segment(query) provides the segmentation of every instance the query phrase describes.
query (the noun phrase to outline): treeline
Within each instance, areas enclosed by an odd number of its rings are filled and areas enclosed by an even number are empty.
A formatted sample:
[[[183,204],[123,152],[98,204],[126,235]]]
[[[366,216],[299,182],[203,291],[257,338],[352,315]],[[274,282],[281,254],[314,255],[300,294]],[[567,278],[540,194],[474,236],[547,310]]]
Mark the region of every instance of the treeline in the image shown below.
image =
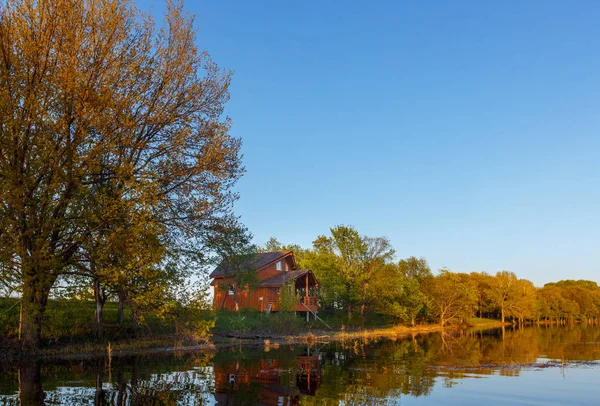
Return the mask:
[[[191,271],[200,268],[210,254],[207,247],[236,222],[230,209],[237,196],[231,188],[244,171],[239,151],[241,142],[229,134],[230,121],[221,115],[229,96],[230,72],[221,69],[196,47],[192,18],[185,13],[181,2],[168,2],[162,25],[158,27],[150,15],[140,11],[132,1],[75,2],[66,0],[16,0],[0,4],[0,212],[0,296],[19,297],[19,336],[24,346],[39,346],[49,297],[93,298],[96,304],[96,329],[98,337],[103,337],[103,307],[107,300],[119,300],[119,322],[124,324],[124,306],[130,306],[134,327],[143,320],[144,312],[153,311],[164,317],[177,316],[185,305],[203,302],[186,287]]]
[[[438,322],[442,324],[467,324],[470,317],[491,318],[518,323],[533,322],[600,322],[600,289],[596,282],[567,280],[548,284],[541,288],[535,287],[531,281],[519,278],[513,272],[503,271],[491,275],[484,272],[464,273],[442,269],[434,276],[425,258],[411,257],[395,261],[395,251],[387,238],[362,236],[354,227],[339,225],[330,229],[330,235],[323,235],[314,240],[312,248],[304,249],[297,245],[282,245],[273,237],[260,249],[267,251],[293,249],[300,268],[312,270],[320,281],[320,307],[334,312],[345,312],[348,318],[373,312],[390,316],[398,321],[414,325],[420,322]]]

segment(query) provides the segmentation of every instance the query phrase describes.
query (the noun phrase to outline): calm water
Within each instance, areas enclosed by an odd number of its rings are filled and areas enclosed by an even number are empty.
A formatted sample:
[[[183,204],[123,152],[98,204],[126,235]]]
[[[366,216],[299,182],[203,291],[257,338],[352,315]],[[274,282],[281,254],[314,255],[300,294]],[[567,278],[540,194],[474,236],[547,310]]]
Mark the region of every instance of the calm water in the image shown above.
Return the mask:
[[[106,359],[47,363],[31,363],[14,368],[5,365],[0,367],[0,405],[32,404],[67,405],[97,404],[124,405],[233,405],[244,404],[289,405],[301,404],[312,405],[414,404],[425,405],[451,404],[460,405],[518,404],[527,405],[600,405],[600,327],[571,326],[567,327],[531,327],[518,330],[469,332],[452,336],[436,334],[399,340],[351,341],[309,346],[281,344],[278,348],[233,348],[215,353],[175,354]]]

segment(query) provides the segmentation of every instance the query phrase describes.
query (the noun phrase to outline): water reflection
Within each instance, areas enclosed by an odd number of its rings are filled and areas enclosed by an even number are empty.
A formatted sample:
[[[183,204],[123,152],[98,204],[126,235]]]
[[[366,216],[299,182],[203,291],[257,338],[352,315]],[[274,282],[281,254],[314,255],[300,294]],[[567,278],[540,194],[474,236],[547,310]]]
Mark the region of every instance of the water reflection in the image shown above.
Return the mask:
[[[157,355],[80,361],[45,362],[28,362],[15,367],[0,366],[0,405],[86,404],[105,405],[185,405],[207,404],[228,405],[259,404],[268,405],[329,404],[393,404],[404,396],[425,399],[439,388],[452,388],[463,379],[483,376],[518,377],[523,370],[532,371],[553,367],[565,369],[583,365],[596,372],[600,369],[597,363],[600,358],[600,327],[583,326],[535,327],[502,331],[470,331],[448,335],[437,334],[399,339],[358,340],[310,346],[281,344],[278,348],[232,348],[212,354]]]

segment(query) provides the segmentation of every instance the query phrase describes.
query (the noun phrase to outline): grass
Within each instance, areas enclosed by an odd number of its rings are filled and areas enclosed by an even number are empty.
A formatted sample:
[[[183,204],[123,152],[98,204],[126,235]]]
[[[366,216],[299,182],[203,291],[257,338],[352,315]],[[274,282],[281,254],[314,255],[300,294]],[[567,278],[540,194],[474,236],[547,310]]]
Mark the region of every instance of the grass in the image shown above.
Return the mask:
[[[45,342],[52,345],[61,344],[67,345],[91,342],[97,341],[94,334],[95,322],[95,303],[90,301],[70,300],[49,300],[44,316],[42,328],[42,336]],[[165,323],[153,314],[144,314],[144,322],[139,331],[134,331],[131,321],[131,310],[125,307],[125,323],[121,326],[118,321],[118,302],[109,302],[105,304],[103,313],[106,341],[111,341],[134,338],[140,332],[147,334],[158,335],[170,334],[173,330],[173,326]],[[17,299],[11,298],[0,298],[0,335],[12,339],[17,338],[20,306]]]
[[[468,319],[469,324],[476,327],[478,326],[487,325],[500,325],[502,324],[500,320],[487,318],[481,318],[476,317]]]
[[[346,330],[355,330],[374,329],[389,328],[395,325],[393,318],[388,316],[370,312],[362,316],[358,313],[353,314],[350,320],[346,312],[336,312],[329,310],[323,310],[319,312],[319,317],[325,321],[332,329],[337,330],[344,328]],[[314,328],[321,329],[327,328],[317,321]]]
[[[292,312],[260,313],[254,310],[247,310],[243,309],[238,312],[224,311],[217,312],[216,317],[216,323],[211,333],[218,335],[230,335],[238,337],[256,336],[261,337],[271,335],[294,335],[312,329],[314,325],[314,321],[307,323],[303,317],[297,316]]]

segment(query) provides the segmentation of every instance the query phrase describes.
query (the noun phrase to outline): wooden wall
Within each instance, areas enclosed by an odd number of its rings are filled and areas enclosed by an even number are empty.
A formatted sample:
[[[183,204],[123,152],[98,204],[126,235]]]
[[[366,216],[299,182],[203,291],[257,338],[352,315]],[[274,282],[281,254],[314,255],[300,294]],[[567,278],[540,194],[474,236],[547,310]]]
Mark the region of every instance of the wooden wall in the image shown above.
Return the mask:
[[[240,309],[245,308],[252,308],[261,311],[267,311],[269,304],[271,305],[271,311],[277,311],[278,309],[279,299],[278,288],[274,287],[262,287],[254,291],[246,292],[242,291],[237,293],[238,302]],[[233,295],[229,295],[227,290],[215,284],[214,289],[214,308],[218,310],[223,307],[223,301],[225,301],[224,308],[228,310],[235,310],[235,301]],[[262,304],[259,297],[263,297]],[[225,282],[224,286],[228,286]]]
[[[276,275],[281,272],[286,272],[286,263],[288,266],[288,270],[292,270],[294,265],[293,264],[293,260],[291,252],[285,257],[281,259],[282,263],[282,270],[279,272],[276,268],[277,261],[261,269],[257,272],[257,276],[259,280],[264,280],[271,277]]]

